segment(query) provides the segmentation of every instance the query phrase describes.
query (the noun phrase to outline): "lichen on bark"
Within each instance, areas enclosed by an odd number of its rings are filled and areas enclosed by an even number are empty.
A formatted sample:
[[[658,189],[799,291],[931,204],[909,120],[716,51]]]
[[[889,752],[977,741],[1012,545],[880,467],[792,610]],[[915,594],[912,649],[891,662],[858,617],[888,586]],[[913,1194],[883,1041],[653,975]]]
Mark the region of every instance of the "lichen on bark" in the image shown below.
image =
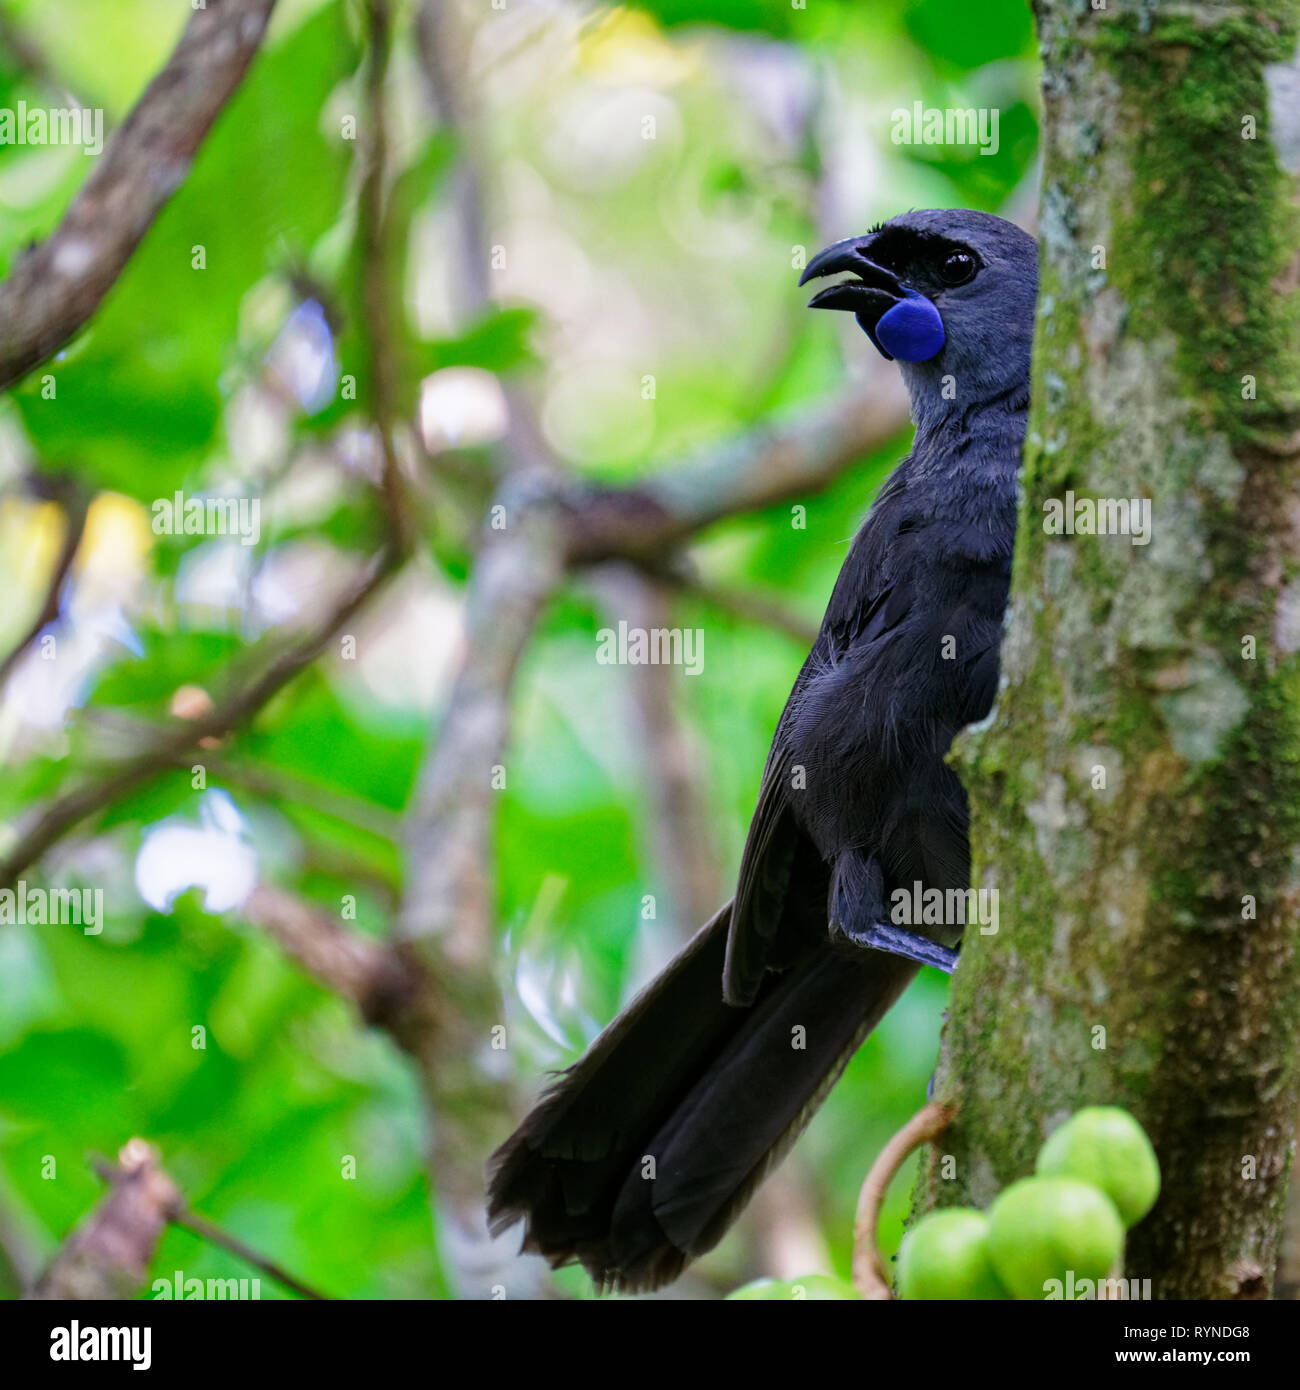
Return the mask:
[[[1300,659],[1300,374],[1296,186],[1270,97],[1270,74],[1296,54],[1295,3],[1166,5],[1040,0],[1036,7],[1044,54],[1045,160],[1040,227],[1042,279],[1020,526],[998,704],[989,722],[961,739],[955,756],[971,794],[976,885],[1000,891],[999,933],[968,932],[953,990],[935,1096],[958,1106],[954,1126],[923,1165],[915,1207],[989,1202],[1000,1186],[1029,1172],[1044,1135],[1079,1105],[1104,1101],[1129,1107],[1154,1138],[1165,1181],[1160,1203],[1128,1237],[1127,1272],[1163,1298],[1260,1296],[1272,1277],[1297,1114],[1300,1017]],[[1047,534],[1044,504],[1072,490],[1077,498],[1150,500],[1150,544],[1119,536]]]

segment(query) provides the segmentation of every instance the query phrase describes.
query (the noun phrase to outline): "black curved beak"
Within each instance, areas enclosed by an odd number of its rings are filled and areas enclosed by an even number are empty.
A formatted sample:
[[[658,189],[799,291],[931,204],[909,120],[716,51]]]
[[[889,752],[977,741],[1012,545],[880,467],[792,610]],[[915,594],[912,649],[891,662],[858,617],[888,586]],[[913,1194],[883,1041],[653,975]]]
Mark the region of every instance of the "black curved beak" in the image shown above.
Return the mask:
[[[801,286],[811,280],[847,271],[857,278],[840,282],[820,290],[809,302],[809,308],[846,310],[855,313],[859,324],[886,358],[892,357],[880,345],[875,336],[875,328],[881,316],[904,296],[903,286],[895,275],[871,259],[870,247],[875,235],[840,240],[819,252],[807,265],[799,281]]]

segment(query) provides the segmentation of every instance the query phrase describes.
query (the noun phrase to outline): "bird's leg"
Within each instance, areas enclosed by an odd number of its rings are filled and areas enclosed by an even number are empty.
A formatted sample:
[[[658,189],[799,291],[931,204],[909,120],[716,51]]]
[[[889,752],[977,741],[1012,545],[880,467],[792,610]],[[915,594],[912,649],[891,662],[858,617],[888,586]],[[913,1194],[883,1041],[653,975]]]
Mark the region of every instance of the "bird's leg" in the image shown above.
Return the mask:
[[[882,877],[876,862],[849,851],[840,855],[835,864],[830,895],[830,929],[833,937],[840,937],[858,947],[880,951],[931,966],[951,975],[956,964],[958,951],[910,929],[884,922]]]
[[[958,950],[943,945],[917,933],[885,923],[876,922],[851,937],[859,945],[903,957],[924,965],[929,965],[951,975],[958,959]]]

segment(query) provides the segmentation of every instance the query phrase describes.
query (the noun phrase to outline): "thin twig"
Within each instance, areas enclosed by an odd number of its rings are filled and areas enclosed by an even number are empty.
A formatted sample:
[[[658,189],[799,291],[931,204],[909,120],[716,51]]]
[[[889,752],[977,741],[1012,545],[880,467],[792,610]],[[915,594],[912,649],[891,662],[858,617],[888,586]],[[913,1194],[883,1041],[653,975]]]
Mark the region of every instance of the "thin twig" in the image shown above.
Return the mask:
[[[97,1277],[105,1285],[129,1289],[131,1282],[142,1283],[154,1245],[166,1224],[178,1226],[232,1254],[305,1299],[324,1302],[331,1300],[189,1208],[179,1188],[162,1168],[158,1150],[137,1137],[123,1146],[116,1164],[100,1156],[90,1156],[90,1166],[111,1190],[95,1217],[68,1244],[40,1283],[47,1291],[37,1296],[56,1298],[77,1296],[78,1282],[67,1279],[65,1266],[76,1268],[83,1280],[89,1255]]]
[[[0,887],[12,886],[18,875],[78,824],[158,774],[172,768],[181,753],[198,746],[203,739],[222,736],[243,725],[320,655],[324,648],[341,627],[364,606],[392,575],[392,552],[384,552],[369,564],[362,576],[308,636],[277,654],[259,676],[198,717],[161,730],[153,745],[54,800],[24,832],[0,864]]]
[[[947,1129],[955,1113],[955,1108],[932,1101],[915,1114],[885,1145],[863,1181],[859,1195],[855,1221],[852,1265],[853,1283],[866,1300],[887,1300],[893,1297],[888,1276],[878,1248],[878,1228],[882,1206],[891,1181],[911,1153],[923,1144],[934,1140]]]
[[[395,841],[399,833],[400,818],[394,813],[362,796],[344,792],[284,767],[238,759],[229,759],[208,754],[202,759],[209,778],[230,783],[268,800],[302,807],[352,828],[389,842]],[[188,769],[195,759],[187,752],[178,759],[176,765]]]
[[[304,1299],[315,1301],[331,1301],[330,1296],[319,1292],[295,1277],[274,1262],[262,1256],[243,1242],[225,1232],[184,1205],[171,1214],[172,1223],[213,1244],[219,1246]]]
[[[388,140],[385,105],[385,89],[391,46],[391,21],[388,0],[366,0],[369,47],[364,80],[368,122],[365,170],[358,202],[358,240],[361,257],[361,299],[369,357],[373,421],[379,437],[382,461],[381,491],[393,541],[404,554],[413,542],[407,491],[404,487],[393,432],[398,413],[398,368],[393,316],[401,311],[393,286],[394,267],[391,252],[393,237],[387,202]]]

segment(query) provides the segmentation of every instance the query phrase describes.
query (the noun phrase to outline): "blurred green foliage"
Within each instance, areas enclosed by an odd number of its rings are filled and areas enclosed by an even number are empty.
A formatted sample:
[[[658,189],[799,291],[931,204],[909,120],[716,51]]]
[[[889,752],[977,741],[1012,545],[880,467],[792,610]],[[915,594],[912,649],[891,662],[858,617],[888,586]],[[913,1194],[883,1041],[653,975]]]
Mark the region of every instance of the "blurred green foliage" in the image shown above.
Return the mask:
[[[1031,171],[1036,142],[1031,22],[1021,0],[885,0],[869,7],[815,0],[656,0],[638,10],[463,11],[465,88],[476,117],[490,238],[515,257],[492,305],[457,308],[455,139],[434,124],[405,32],[397,45],[392,100],[404,390],[442,368],[470,368],[534,394],[550,443],[576,471],[624,480],[838,391],[867,347],[845,327],[802,312],[791,255],[915,204],[1005,207]],[[0,717],[0,821],[10,827],[167,708],[179,687],[225,688],[253,643],[341,572],[375,546],[380,520],[364,468],[347,462],[370,392],[360,320],[355,198],[363,49],[356,7],[327,0],[280,5],[266,49],[89,330],[0,404],[0,561],[10,602],[0,621],[2,652],[38,611],[58,524],[25,500],[30,476],[68,475],[95,504],[61,637],[85,634],[82,677],[51,724],[9,690]],[[385,1040],[287,965],[235,912],[209,913],[193,891],[151,910],[132,881],[137,851],[161,817],[199,825],[201,795],[184,768],[124,797],[99,824],[27,877],[105,887],[104,931],[0,925],[0,1210],[44,1260],[100,1193],[85,1159],[139,1134],[158,1144],[193,1207],[314,1284],[344,1297],[450,1295],[432,1240],[425,1120],[410,1071]],[[593,663],[594,632],[611,618],[598,589],[576,581],[547,614],[521,673],[497,837],[501,972],[520,1083],[568,1061],[693,923],[640,917],[645,893],[673,901],[671,875],[654,862],[642,748],[631,728],[631,672]],[[211,779],[241,813],[264,875],[334,912],[353,894],[361,931],[386,932],[404,869],[395,835],[445,695],[467,558],[466,533],[450,523],[367,633],[395,649],[369,672],[328,656],[221,752],[233,776]],[[706,631],[705,673],[676,683],[715,837],[721,894],[737,861],[770,735],[803,653],[792,639],[683,596],[671,621]],[[924,978],[861,1051],[798,1151],[838,1272],[845,1274],[856,1184],[877,1148],[921,1102],[936,1051],[944,984]],[[727,586],[772,594],[815,623],[860,514],[907,440],[904,435],[807,505],[807,529],[792,529],[787,507],[718,527],[696,548],[700,569]],[[173,43],[183,17],[167,0],[5,0],[4,16],[38,45],[57,81],[120,122]],[[90,165],[77,149],[0,148],[0,270],[55,223]],[[335,368],[325,401],[268,411],[264,388],[290,314],[318,299]],[[216,488],[263,498],[263,535],[255,548],[150,532],[155,501]],[[998,155],[890,144],[889,110],[912,102],[999,106],[1004,137]],[[172,1230],[153,1272],[203,1278],[248,1275],[220,1250]],[[0,104],[57,102],[58,88],[0,52]],[[740,1234],[716,1258],[719,1286],[758,1272]],[[457,456],[486,476],[495,449],[469,433]],[[544,1009],[522,1007],[514,985],[521,969],[543,981]],[[887,1211],[887,1239],[898,1241],[906,1193],[900,1181]],[[231,573],[215,597],[203,564]],[[816,224],[822,202],[850,221]]]

